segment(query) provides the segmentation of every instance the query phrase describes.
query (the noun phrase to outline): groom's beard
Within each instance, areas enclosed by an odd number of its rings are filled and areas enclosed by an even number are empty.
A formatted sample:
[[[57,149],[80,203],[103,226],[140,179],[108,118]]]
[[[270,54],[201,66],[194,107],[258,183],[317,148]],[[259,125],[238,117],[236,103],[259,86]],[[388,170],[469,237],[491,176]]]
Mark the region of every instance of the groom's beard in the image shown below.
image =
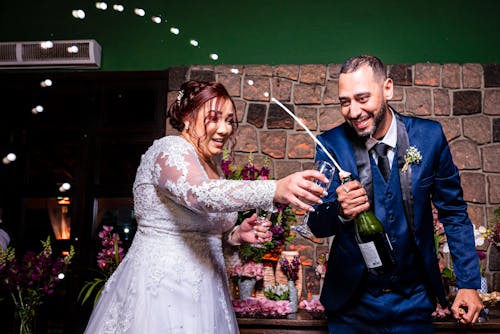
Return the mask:
[[[366,140],[371,137],[375,134],[380,124],[386,116],[389,111],[389,108],[387,104],[385,99],[383,99],[382,102],[380,109],[378,113],[374,118],[373,121],[374,123],[371,129],[368,130],[360,133],[357,133],[360,138],[364,140]]]

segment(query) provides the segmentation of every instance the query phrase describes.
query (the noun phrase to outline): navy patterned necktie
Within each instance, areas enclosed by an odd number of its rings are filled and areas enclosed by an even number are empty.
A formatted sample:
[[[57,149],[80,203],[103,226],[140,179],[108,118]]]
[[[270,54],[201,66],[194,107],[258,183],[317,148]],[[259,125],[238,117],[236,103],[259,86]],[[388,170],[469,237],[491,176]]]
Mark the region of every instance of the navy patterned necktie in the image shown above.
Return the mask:
[[[377,155],[378,159],[378,167],[381,173],[385,180],[386,181],[387,181],[390,173],[390,168],[389,161],[387,155],[387,151],[388,153],[389,146],[381,142],[378,142],[373,148],[375,151]]]

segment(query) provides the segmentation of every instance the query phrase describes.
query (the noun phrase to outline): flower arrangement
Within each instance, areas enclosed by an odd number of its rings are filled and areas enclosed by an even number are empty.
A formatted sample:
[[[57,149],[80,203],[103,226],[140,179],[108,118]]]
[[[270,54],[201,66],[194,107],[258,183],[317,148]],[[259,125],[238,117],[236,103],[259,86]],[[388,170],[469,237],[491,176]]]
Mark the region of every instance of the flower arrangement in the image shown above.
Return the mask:
[[[296,222],[296,218],[294,213],[289,205],[276,204],[277,211],[272,213],[269,219],[272,224],[269,230],[272,232],[272,239],[264,243],[264,247],[254,247],[250,244],[244,244],[236,246],[240,257],[244,262],[249,261],[260,262],[264,260],[277,261],[282,250],[293,238],[290,232],[290,226]],[[247,163],[243,166],[235,165],[231,159],[227,150],[225,149],[221,163],[221,168],[226,179],[237,180],[266,180],[270,179],[269,159],[266,157],[263,165],[260,169],[255,166],[251,153],[249,154]],[[256,210],[249,210],[247,211],[239,212],[237,224],[241,224],[244,219],[251,216]]]
[[[298,278],[298,274],[300,267],[300,257],[296,255],[296,257],[295,255],[291,261],[290,261],[285,257],[281,257],[279,261],[281,266],[281,269],[286,276],[289,281],[291,281],[295,282]]]
[[[97,277],[93,280],[85,283],[78,296],[78,300],[81,300],[82,305],[86,302],[91,295],[96,291],[94,302],[95,305],[101,294],[106,282],[124,258],[124,251],[122,247],[120,247],[121,243],[122,243],[118,234],[113,232],[113,226],[103,226],[102,230],[98,235],[101,240],[102,249],[97,256],[97,264],[99,268],[99,273],[100,277]]]
[[[410,164],[418,164],[422,161],[422,156],[418,149],[414,146],[410,146],[406,151],[406,153],[404,157],[405,162],[402,168],[401,172],[406,172],[409,167]]]
[[[254,278],[257,280],[261,280],[264,276],[264,268],[262,263],[258,263],[251,261],[240,264],[235,264],[232,268],[230,274],[231,277],[246,278]]]
[[[446,256],[449,252],[449,248],[446,237],[443,225],[438,218],[438,213],[436,209],[433,209],[434,238],[435,247],[437,256],[440,261],[441,272],[444,278],[451,282],[455,282],[455,274],[451,264],[451,260],[446,261]],[[481,249],[487,239],[488,233],[487,229],[483,226],[477,227],[474,224],[474,233],[476,250],[480,263],[482,275],[485,269],[484,266],[484,261],[486,258],[486,252]]]
[[[493,227],[489,227],[486,229],[485,236],[487,240],[498,248],[500,248],[500,207],[494,210],[494,218]]]
[[[232,302],[235,313],[241,316],[262,316],[266,317],[279,316],[284,316],[291,313],[290,302],[286,300],[280,300],[276,301],[267,299],[257,298],[247,298],[244,300],[235,300]]]
[[[289,296],[289,289],[288,285],[279,284],[272,286],[273,285],[268,285],[264,287],[264,295],[267,299],[276,301],[283,300],[288,300]]]
[[[313,299],[309,301],[308,300],[304,300],[300,302],[299,307],[309,312],[324,312],[325,310],[324,306],[321,303],[318,299]]]
[[[75,253],[72,245],[67,255],[63,256],[53,257],[50,236],[45,241],[41,241],[42,249],[38,254],[32,251],[28,251],[20,258],[16,257],[15,248],[9,247],[4,251],[0,250],[0,275],[1,289],[7,290],[11,297],[15,307],[16,317],[20,323],[20,333],[31,333],[36,310],[43,302],[43,298],[47,295],[53,294],[58,283],[63,278],[68,266]]]

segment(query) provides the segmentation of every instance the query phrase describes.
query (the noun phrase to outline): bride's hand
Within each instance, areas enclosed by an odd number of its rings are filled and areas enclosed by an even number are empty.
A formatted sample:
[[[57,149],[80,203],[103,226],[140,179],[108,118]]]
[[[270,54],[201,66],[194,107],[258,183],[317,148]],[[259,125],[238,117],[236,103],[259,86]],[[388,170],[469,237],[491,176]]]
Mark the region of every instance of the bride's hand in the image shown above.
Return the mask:
[[[305,170],[305,171],[293,173],[277,181],[276,189],[274,197],[274,201],[279,203],[290,204],[305,211],[313,211],[313,207],[309,203],[322,204],[321,197],[326,195],[325,189],[315,183],[315,180],[325,181],[325,176],[317,170]]]
[[[257,221],[257,215],[253,214],[251,217],[244,219],[239,228],[239,233],[241,241],[249,243],[261,243],[272,240],[272,233],[269,229],[271,225],[271,221],[267,220],[262,224]]]

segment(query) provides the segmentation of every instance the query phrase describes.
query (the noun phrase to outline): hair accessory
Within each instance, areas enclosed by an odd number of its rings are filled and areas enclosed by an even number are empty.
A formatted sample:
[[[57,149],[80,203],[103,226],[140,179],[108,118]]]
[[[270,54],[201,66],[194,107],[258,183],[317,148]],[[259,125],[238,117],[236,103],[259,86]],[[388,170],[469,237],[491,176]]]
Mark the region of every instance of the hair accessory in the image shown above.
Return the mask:
[[[189,128],[189,122],[185,122],[184,125],[185,125],[184,128],[186,130],[190,129]]]
[[[184,94],[183,90],[179,90],[178,93],[177,99],[177,103],[180,104],[180,102]]]

